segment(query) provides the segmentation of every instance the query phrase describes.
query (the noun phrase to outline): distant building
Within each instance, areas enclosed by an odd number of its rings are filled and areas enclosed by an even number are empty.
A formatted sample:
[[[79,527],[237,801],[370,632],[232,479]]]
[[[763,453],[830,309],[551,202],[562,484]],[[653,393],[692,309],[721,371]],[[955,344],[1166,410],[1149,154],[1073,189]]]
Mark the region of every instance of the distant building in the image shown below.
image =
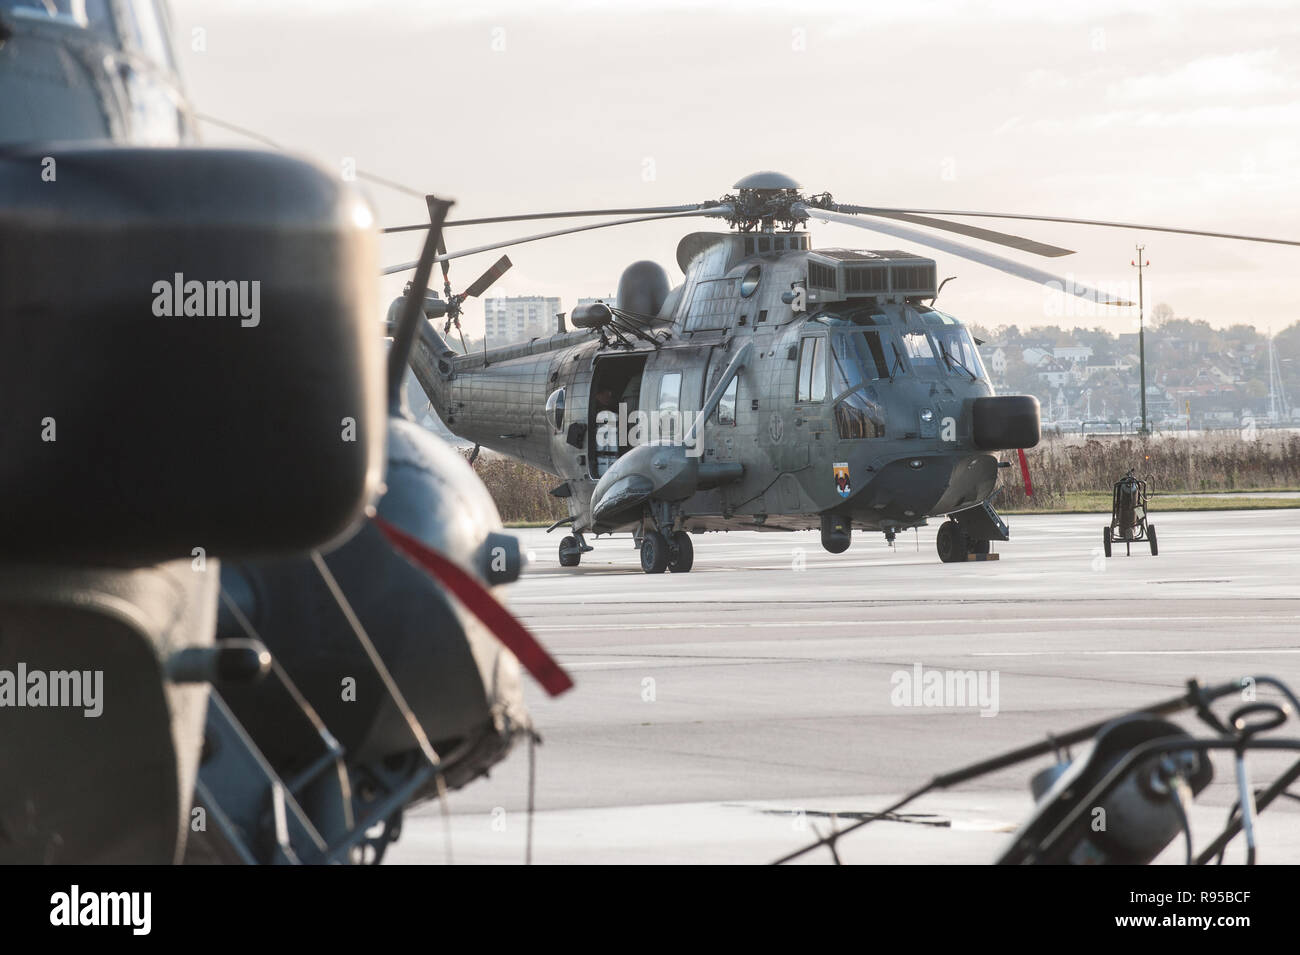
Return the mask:
[[[550,336],[556,332],[556,315],[561,309],[559,297],[527,296],[490,298],[484,300],[484,316],[486,345],[490,348],[527,341],[536,337]]]
[[[1060,361],[1071,362],[1085,362],[1093,356],[1092,347],[1086,346],[1070,346],[1056,347],[1052,348],[1053,357]]]
[[[988,367],[994,377],[1001,379],[1005,377],[1007,366],[1007,355],[1006,350],[1002,347],[996,347],[989,358]]]

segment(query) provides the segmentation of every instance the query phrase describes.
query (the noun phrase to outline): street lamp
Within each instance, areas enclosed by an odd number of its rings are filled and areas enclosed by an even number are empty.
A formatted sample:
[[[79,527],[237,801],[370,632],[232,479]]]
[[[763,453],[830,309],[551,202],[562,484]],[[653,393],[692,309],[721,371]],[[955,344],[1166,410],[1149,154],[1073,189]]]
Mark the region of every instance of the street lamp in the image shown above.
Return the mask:
[[[1131,265],[1137,267],[1139,274],[1139,353],[1140,375],[1141,425],[1139,435],[1148,436],[1150,432],[1147,417],[1145,375],[1144,329],[1143,320],[1144,313],[1143,300],[1143,269],[1150,265],[1149,260],[1144,260],[1142,256],[1145,246],[1140,244],[1135,246],[1137,253],[1137,258],[1131,261]]]

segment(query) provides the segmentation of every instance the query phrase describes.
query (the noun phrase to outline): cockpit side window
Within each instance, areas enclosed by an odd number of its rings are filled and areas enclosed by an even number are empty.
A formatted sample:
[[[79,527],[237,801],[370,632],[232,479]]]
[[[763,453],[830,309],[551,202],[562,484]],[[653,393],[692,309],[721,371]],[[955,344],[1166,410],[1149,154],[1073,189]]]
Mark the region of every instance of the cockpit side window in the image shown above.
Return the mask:
[[[820,402],[826,398],[826,341],[823,336],[804,337],[800,344],[797,401]]]
[[[848,332],[838,335],[832,345],[833,394],[838,395],[865,382],[890,378],[889,362],[886,356],[886,343],[877,330]]]

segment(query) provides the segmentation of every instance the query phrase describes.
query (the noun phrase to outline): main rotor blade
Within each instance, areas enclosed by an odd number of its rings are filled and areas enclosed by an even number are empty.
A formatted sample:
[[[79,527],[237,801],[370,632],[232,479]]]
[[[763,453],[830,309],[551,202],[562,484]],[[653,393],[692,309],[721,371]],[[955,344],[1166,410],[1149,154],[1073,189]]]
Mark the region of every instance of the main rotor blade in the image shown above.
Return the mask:
[[[888,212],[861,206],[835,203],[835,211],[898,219],[931,228],[957,233],[973,238],[1009,247],[1047,257],[1057,257],[1074,254],[1072,250],[1042,243],[1023,237],[938,218],[904,212]]]
[[[1296,246],[1300,246],[1300,241],[1248,235],[1101,220],[1008,213],[943,210],[917,210],[865,207],[852,207],[863,213],[874,215],[896,214],[982,217],[1071,224],[1078,224],[1149,231]]]
[[[468,288],[461,294],[467,297],[479,297],[507,271],[512,267],[512,263],[508,256],[503,255]]]
[[[1013,261],[983,250],[974,248],[940,237],[876,220],[865,221],[852,215],[796,204],[795,209],[807,213],[810,217],[845,224],[911,241],[955,255],[1021,278],[1041,284],[1053,284],[1059,286],[1061,290],[1101,304],[1124,306],[1133,305],[1131,301],[1113,300],[1109,294],[1083,286],[1034,267]]]
[[[693,216],[727,216],[732,208],[726,205],[710,206],[707,210],[695,209],[664,214],[641,216],[575,227],[498,242],[437,256],[435,260],[440,262],[478,253],[500,249],[549,238],[598,229],[642,222]],[[384,268],[382,274],[387,275],[409,270],[417,266],[418,262],[411,262]]]
[[[456,220],[444,223],[444,227],[462,226],[547,219],[609,215],[632,215],[681,212],[704,208],[705,204],[698,203],[685,205],[593,210],[580,210],[512,215]],[[428,223],[382,228],[381,233],[395,233],[428,229]]]

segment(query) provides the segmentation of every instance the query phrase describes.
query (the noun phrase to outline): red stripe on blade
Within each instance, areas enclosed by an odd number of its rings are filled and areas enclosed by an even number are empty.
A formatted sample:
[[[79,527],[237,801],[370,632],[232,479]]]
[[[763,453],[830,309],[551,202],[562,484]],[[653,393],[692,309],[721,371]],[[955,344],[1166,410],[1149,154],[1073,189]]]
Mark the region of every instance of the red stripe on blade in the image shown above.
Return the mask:
[[[551,696],[559,696],[574,685],[570,676],[510,611],[500,603],[482,583],[444,556],[377,516],[372,520],[398,551],[422,568],[447,589],[481,621],[489,628]]]

